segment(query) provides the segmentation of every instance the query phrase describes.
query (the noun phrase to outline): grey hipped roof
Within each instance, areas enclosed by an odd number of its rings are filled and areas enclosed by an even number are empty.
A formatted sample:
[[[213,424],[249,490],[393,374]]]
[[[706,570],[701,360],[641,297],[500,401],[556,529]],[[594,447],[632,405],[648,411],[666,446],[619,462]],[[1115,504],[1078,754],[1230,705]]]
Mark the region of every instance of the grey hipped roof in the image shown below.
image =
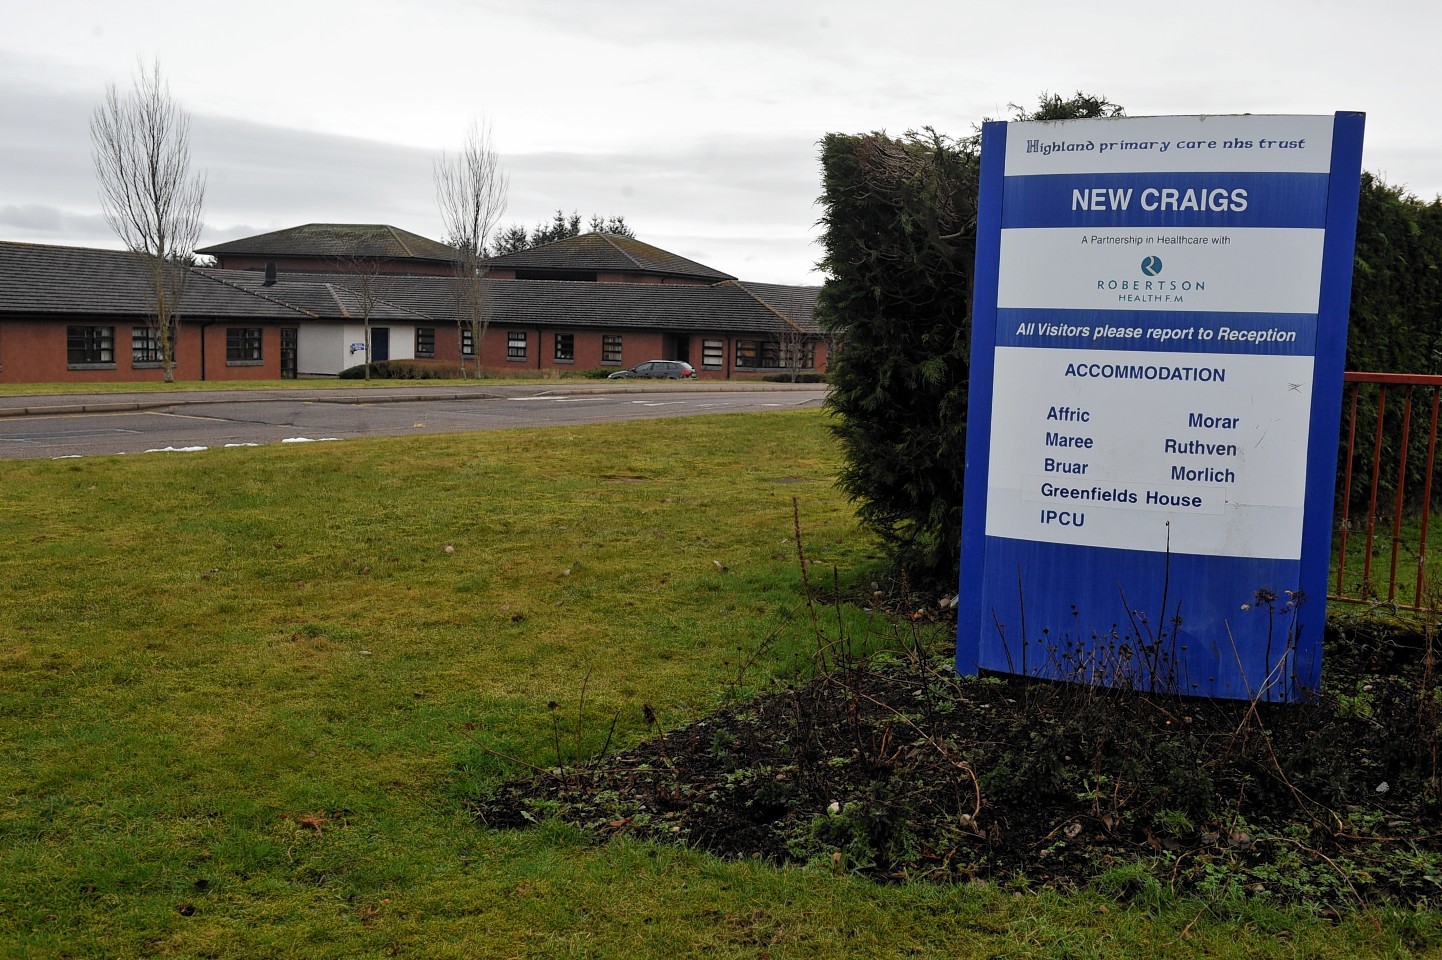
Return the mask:
[[[787,322],[813,334],[817,329],[811,315],[819,288],[729,281],[712,285],[583,282],[547,280],[488,280],[492,325],[614,330],[641,329],[767,335]],[[0,315],[147,316],[151,310],[146,260],[129,252],[0,241]],[[269,286],[259,271],[193,268],[180,314],[188,318],[246,318],[260,320],[359,319],[363,314],[355,275],[281,270]],[[382,274],[373,278],[375,298],[371,319],[403,323],[453,323],[455,316],[455,289],[451,278]]]
[[[717,282],[736,278],[712,268],[633,238],[611,234],[592,232],[487,259],[486,264],[491,269],[627,273],[641,273]]]
[[[300,309],[318,318],[359,320],[366,315],[359,281],[353,274],[321,274],[280,270],[273,283],[267,283],[263,273],[252,270],[224,270],[213,268],[198,268],[197,273],[245,292]],[[430,318],[416,313],[387,299],[384,292],[391,287],[380,284],[378,277],[372,276],[370,319],[409,323],[428,323]],[[413,281],[420,278],[404,277],[404,281]]]
[[[147,316],[154,310],[148,280],[148,264],[143,256],[123,251],[0,241],[0,313]],[[219,282],[191,269],[180,312],[185,317],[205,317],[301,320],[306,312]]]
[[[213,245],[196,251],[200,254],[221,256],[300,257],[321,260],[341,260],[347,258],[381,259],[396,261],[413,260],[449,264],[455,260],[456,250],[450,246],[392,226],[380,224],[330,224],[312,223]]]
[[[491,326],[511,325],[554,328],[657,329],[760,334],[776,331],[784,321],[782,312],[736,281],[715,285],[672,285],[649,283],[596,283],[549,280],[487,280],[486,286]],[[377,297],[399,308],[429,317],[438,324],[455,322],[455,282],[452,278],[382,275],[375,279]],[[304,274],[301,280],[343,288],[349,279],[338,274]],[[289,296],[285,271],[281,272],[271,295],[283,299]],[[245,271],[207,271],[211,273],[242,274],[256,279],[257,273]],[[778,290],[813,290],[817,288],[788,288],[772,285]]]
[[[788,285],[742,281],[737,281],[737,285],[748,292],[799,329],[809,334],[818,334],[822,331],[814,315],[821,287],[816,286]]]
[[[562,281],[517,281],[491,281],[490,289],[494,305],[494,323],[511,322],[530,325],[662,329],[745,333],[771,331],[776,327],[777,317],[742,289],[731,284],[713,286],[601,283],[593,284]]]

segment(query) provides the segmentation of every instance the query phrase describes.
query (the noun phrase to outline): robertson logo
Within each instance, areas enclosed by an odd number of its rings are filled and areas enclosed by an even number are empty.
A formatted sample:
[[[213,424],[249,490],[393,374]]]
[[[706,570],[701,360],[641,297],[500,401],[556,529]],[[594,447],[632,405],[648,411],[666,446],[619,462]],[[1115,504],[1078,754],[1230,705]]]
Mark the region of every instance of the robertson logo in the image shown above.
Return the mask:
[[[1098,279],[1097,291],[1116,292],[1118,302],[1133,304],[1179,304],[1187,302],[1185,294],[1206,291],[1206,281],[1187,279]],[[1154,278],[1163,272],[1164,265],[1160,256],[1145,256],[1140,263],[1141,272],[1148,278]]]

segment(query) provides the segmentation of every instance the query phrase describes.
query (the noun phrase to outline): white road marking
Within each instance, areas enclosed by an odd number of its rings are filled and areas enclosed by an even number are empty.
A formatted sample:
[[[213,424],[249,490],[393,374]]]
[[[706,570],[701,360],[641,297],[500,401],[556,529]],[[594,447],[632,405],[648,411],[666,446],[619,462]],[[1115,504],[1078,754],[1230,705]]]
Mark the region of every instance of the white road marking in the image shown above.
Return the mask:
[[[522,397],[510,397],[504,398],[511,401],[545,401],[563,403],[572,403],[604,400],[604,397],[584,396],[567,396],[537,395]]]

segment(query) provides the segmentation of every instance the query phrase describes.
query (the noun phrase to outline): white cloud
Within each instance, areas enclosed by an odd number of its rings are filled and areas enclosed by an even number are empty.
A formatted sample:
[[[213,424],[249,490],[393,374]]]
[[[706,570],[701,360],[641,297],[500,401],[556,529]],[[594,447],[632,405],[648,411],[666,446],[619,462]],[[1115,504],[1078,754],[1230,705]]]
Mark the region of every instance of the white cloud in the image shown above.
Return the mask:
[[[58,233],[61,229],[62,215],[60,209],[50,206],[35,204],[16,205],[9,204],[0,206],[0,226],[15,227],[23,231],[30,231]]]
[[[206,243],[311,221],[387,222],[432,237],[440,232],[431,194],[431,158],[457,143],[473,116],[489,121],[512,180],[507,222],[535,223],[555,210],[624,215],[644,239],[747,279],[792,283],[814,278],[818,140],[828,132],[901,131],[926,125],[961,136],[983,117],[1006,117],[1009,103],[1031,104],[1042,91],[1103,93],[1133,114],[1368,111],[1364,166],[1428,199],[1442,191],[1442,128],[1433,122],[1433,47],[1442,30],[1442,8],[1429,0],[1394,0],[1364,14],[1344,0],[1214,0],[1203,9],[1121,0],[1066,5],[1032,0],[986,5],[897,0],[881,6],[860,0],[733,0],[725,5],[667,0],[406,0],[257,0],[243,9],[192,5],[179,14],[159,1],[51,0],[9,12],[0,52],[0,237],[114,245],[101,220],[89,162],[88,118],[107,81],[127,86],[139,58],[158,58],[176,96],[194,115],[195,162],[209,173]]]

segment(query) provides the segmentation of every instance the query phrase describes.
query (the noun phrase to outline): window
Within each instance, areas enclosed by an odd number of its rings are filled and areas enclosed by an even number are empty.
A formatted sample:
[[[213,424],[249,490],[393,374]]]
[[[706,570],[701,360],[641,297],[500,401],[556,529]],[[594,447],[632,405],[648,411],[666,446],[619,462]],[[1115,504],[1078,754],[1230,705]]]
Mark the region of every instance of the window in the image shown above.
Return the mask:
[[[815,364],[815,345],[813,341],[808,340],[803,342],[795,342],[787,343],[782,353],[782,365],[790,369],[813,369]]]
[[[435,328],[417,327],[416,331],[415,354],[416,358],[435,358]]]
[[[280,371],[282,379],[296,379],[298,375],[298,328],[292,327],[283,327],[280,331]]]
[[[704,340],[702,346],[702,361],[703,367],[714,368],[721,368],[724,363],[724,346],[722,340]]]
[[[132,328],[132,364],[155,364],[163,362],[162,346],[156,329],[145,325],[137,325]]]
[[[524,331],[510,331],[508,335],[507,360],[525,360],[528,352],[528,333]]]
[[[226,355],[227,363],[238,364],[254,364],[262,362],[262,332],[260,328],[227,328],[227,350]]]
[[[78,326],[68,326],[67,331],[67,363],[71,366],[78,366],[102,364],[114,364],[114,327]]]
[[[468,325],[461,328],[461,355],[464,357],[475,357],[475,345],[474,330]]]
[[[766,368],[775,368],[780,366],[780,356],[779,345],[774,341],[752,340],[737,340],[735,360],[738,367]]]
[[[574,334],[555,334],[554,360],[564,362],[570,362],[574,360]]]
[[[759,367],[760,349],[760,341],[750,340],[737,340],[735,347],[735,362],[738,367]]]
[[[602,335],[602,347],[601,360],[603,364],[615,364],[619,365],[622,361],[622,337],[618,335]]]

